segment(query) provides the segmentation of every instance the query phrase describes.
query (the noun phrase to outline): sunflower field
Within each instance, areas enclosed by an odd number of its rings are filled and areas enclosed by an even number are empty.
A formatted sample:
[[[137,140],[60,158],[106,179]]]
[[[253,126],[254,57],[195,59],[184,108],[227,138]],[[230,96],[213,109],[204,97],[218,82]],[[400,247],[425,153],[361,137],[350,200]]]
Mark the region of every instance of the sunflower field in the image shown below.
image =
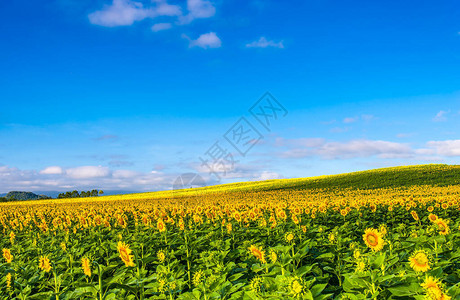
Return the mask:
[[[281,299],[460,299],[460,185],[419,185],[362,189],[358,188],[240,189],[225,185],[214,189],[180,193],[166,192],[103,197],[0,203],[1,256],[0,267],[0,299]]]

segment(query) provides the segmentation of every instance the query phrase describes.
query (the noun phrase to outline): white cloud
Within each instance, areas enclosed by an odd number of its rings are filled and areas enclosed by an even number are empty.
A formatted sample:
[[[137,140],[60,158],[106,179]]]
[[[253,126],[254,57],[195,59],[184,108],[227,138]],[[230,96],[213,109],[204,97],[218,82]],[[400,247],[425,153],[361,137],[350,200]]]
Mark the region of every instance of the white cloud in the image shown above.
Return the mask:
[[[82,167],[71,168],[66,170],[66,173],[69,177],[77,179],[95,178],[102,177],[106,177],[110,175],[110,171],[109,168],[100,166],[80,166]]]
[[[52,190],[61,191],[77,189],[78,190],[86,190],[95,188],[106,190],[115,190],[126,189],[136,191],[143,191],[166,190],[171,188],[176,175],[166,174],[160,172],[154,173],[149,172],[145,173],[128,170],[110,170],[109,168],[101,166],[83,166],[66,169],[56,166],[46,168],[39,172],[34,170],[21,170],[17,168],[5,166],[0,166],[0,192],[6,192],[14,190],[33,191],[41,191]],[[61,174],[56,174],[59,169],[63,170]],[[46,173],[41,172],[46,170]]]
[[[432,148],[428,150],[430,150],[439,155],[444,156],[460,156],[460,140],[447,140],[443,141],[429,141],[426,145],[430,148]]]
[[[357,117],[346,117],[348,118],[344,118],[343,123],[346,123],[347,124],[356,122],[358,119]]]
[[[181,14],[180,6],[167,4],[166,1],[154,1],[157,5],[150,7],[146,7],[140,2],[128,0],[113,0],[112,5],[106,5],[100,10],[89,14],[88,17],[92,24],[110,27],[131,25],[137,21],[141,21],[148,18],[153,18],[159,16],[177,16]]]
[[[353,140],[346,142],[327,142],[323,139],[321,143],[310,145],[306,144],[302,147],[293,147],[281,154],[282,157],[295,158],[314,156],[319,156],[325,159],[342,159],[360,157],[367,157],[376,156],[380,158],[398,158],[411,156],[413,152],[410,146],[406,144],[377,140]]]
[[[187,24],[198,18],[207,18],[211,17],[215,15],[215,8],[210,1],[204,0],[187,0],[187,8],[189,12],[188,14],[179,18],[179,23],[182,24]]]
[[[246,45],[247,48],[265,48],[269,47],[280,48],[284,48],[283,41],[277,42],[272,41],[274,40],[268,40],[264,37],[260,37],[260,39],[247,44]]]
[[[449,111],[451,110],[447,111],[441,110],[441,112],[440,110],[432,120],[435,122],[443,122],[447,120],[447,119],[446,115],[451,112]]]
[[[51,175],[62,174],[63,172],[62,168],[58,166],[51,166],[44,169],[39,172],[41,174],[46,174]]]
[[[115,178],[132,178],[137,176],[141,173],[135,171],[129,170],[116,170],[112,172],[112,177]]]
[[[172,25],[171,23],[156,23],[158,24],[154,24],[151,29],[152,29],[152,31],[156,32],[169,29],[173,26]]]
[[[263,171],[260,175],[259,177],[254,178],[255,181],[259,181],[275,179],[280,179],[284,177],[275,172],[269,171]]]
[[[217,48],[221,47],[221,41],[215,32],[211,32],[200,35],[198,39],[194,40],[191,40],[188,36],[184,35],[182,36],[185,38],[189,40],[189,47],[196,47],[194,46],[200,47],[204,49],[211,48]]]

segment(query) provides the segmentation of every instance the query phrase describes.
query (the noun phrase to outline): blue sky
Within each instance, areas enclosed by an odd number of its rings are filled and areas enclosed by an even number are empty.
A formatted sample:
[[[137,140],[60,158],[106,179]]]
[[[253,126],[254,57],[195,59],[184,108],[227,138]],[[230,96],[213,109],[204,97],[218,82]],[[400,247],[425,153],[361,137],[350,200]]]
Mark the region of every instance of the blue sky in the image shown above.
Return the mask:
[[[457,133],[460,123],[460,6],[456,1],[383,2],[361,1],[156,1],[73,1],[57,0],[20,2],[2,1],[0,5],[0,192],[15,190],[41,191],[97,188],[138,191],[170,189],[176,177],[187,172],[198,172],[209,184],[262,179],[302,177],[408,164],[460,162],[460,140]],[[264,137],[242,157],[223,136],[243,116]],[[248,111],[268,90],[289,113],[272,121],[269,132]],[[235,160],[213,174],[200,160],[216,141]]]

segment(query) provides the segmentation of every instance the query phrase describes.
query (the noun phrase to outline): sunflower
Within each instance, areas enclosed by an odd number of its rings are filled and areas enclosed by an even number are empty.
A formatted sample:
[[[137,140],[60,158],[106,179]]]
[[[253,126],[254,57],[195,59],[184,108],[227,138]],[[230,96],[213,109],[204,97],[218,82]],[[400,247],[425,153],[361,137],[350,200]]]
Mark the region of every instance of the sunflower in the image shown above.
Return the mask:
[[[427,209],[429,213],[430,211],[430,213],[433,212],[434,208],[433,206],[429,206]]]
[[[229,234],[232,232],[232,223],[227,223],[226,227],[228,235]]]
[[[329,232],[328,238],[330,243],[333,244],[336,238],[334,233],[332,231],[330,234]]]
[[[7,263],[11,263],[13,259],[13,255],[12,257],[10,250],[6,248],[3,248],[3,256]]]
[[[278,257],[275,251],[274,250],[270,250],[270,259],[272,263],[276,263],[276,262],[278,258]]]
[[[201,270],[198,271],[194,273],[193,278],[192,280],[194,285],[197,286],[203,281],[203,277],[205,276],[204,272]]]
[[[374,214],[376,212],[377,208],[378,207],[374,204],[371,204],[370,207],[371,210]]]
[[[10,235],[10,241],[13,246],[15,238],[16,237],[13,231],[11,231],[9,237]]]
[[[411,213],[412,216],[415,221],[419,221],[419,217],[416,211],[412,210]]]
[[[11,287],[11,283],[12,277],[11,273],[8,273],[6,276],[6,281],[7,289],[10,289]]]
[[[286,242],[291,243],[294,239],[295,237],[293,233],[292,232],[288,232],[285,234],[285,238]]]
[[[164,261],[166,257],[165,252],[162,250],[161,250],[157,252],[157,257],[160,262],[164,262]]]
[[[435,222],[438,218],[437,215],[430,213],[428,217],[428,218],[431,222]]]
[[[248,248],[254,257],[255,257],[260,261],[263,263],[266,263],[265,256],[265,252],[260,248],[254,245],[252,245]]]
[[[372,228],[368,228],[367,230],[366,228],[364,235],[363,234],[363,239],[366,245],[374,251],[378,251],[382,250],[384,243],[384,241],[381,234],[378,230]]]
[[[130,246],[121,241],[119,241],[117,247],[120,257],[127,267],[131,267],[135,266],[134,261],[133,263],[133,258],[131,254],[132,250],[128,247]]]
[[[424,281],[421,285],[424,289],[426,292],[427,299],[436,300],[449,300],[452,298],[451,297],[443,293],[439,280],[431,276],[427,276]]]
[[[437,227],[439,231],[439,234],[443,235],[447,235],[449,232],[449,230],[448,221],[447,221],[443,219],[439,218],[434,222]]]
[[[89,259],[85,257],[81,260],[82,265],[82,269],[83,269],[85,275],[89,277],[91,277],[91,264]]]
[[[357,273],[361,273],[365,271],[366,265],[364,261],[362,260],[357,260],[356,265],[355,272]]]
[[[262,291],[263,279],[261,277],[257,276],[258,277],[254,277],[250,282],[250,287],[252,291],[256,293],[260,293]]]
[[[411,255],[409,259],[410,267],[417,272],[425,272],[431,269],[429,265],[429,259],[425,251],[421,250],[417,250]]]
[[[425,290],[428,290],[434,288],[440,288],[439,280],[431,276],[427,276],[424,281],[421,285]]]
[[[303,295],[305,291],[305,284],[302,278],[298,277],[292,277],[289,283],[289,287],[290,295],[291,293],[294,297],[298,297]]]
[[[387,228],[385,224],[381,224],[379,227],[379,231],[381,234],[383,238],[388,232]]]
[[[39,259],[39,268],[46,272],[50,272],[50,271],[52,268],[50,264],[50,261],[48,257],[46,256],[41,256]]]
[[[291,220],[292,218],[292,220],[296,225],[300,223],[300,217],[299,217],[296,215],[292,215]]]
[[[157,224],[157,229],[160,231],[158,232],[162,232],[166,231],[166,226],[164,222],[163,223],[163,219],[159,218],[161,219],[158,219]]]

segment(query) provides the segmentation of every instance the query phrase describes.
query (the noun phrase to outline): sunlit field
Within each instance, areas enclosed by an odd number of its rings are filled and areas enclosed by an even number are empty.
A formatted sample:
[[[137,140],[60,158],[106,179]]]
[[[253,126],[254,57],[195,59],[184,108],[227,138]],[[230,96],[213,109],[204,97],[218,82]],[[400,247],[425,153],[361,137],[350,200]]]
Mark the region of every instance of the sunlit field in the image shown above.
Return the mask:
[[[130,195],[4,203],[0,204],[0,221],[3,237],[0,244],[2,250],[0,292],[2,299],[372,299],[460,299],[460,234],[459,227],[460,205],[459,166],[434,165],[385,169],[344,175],[223,185],[215,187]]]

